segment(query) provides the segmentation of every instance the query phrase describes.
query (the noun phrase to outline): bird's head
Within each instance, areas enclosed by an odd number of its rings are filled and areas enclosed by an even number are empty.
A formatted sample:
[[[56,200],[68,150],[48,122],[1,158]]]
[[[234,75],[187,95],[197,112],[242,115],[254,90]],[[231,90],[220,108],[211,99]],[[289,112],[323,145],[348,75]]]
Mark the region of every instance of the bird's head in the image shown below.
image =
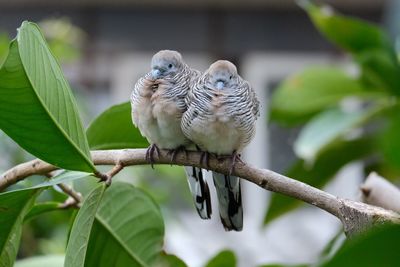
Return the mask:
[[[225,60],[218,60],[211,65],[207,71],[208,78],[208,82],[210,83],[212,87],[216,89],[221,90],[225,88],[228,88],[237,81],[237,69],[235,65],[229,61]]]
[[[151,74],[153,79],[158,79],[174,76],[184,65],[181,54],[179,52],[170,50],[161,50],[152,57],[151,64]]]

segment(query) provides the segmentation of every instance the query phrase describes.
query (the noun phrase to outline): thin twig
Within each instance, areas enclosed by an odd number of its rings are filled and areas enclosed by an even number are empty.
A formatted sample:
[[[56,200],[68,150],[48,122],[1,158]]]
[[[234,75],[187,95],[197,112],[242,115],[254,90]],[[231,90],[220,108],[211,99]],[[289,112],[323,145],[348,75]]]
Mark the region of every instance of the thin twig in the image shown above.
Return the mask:
[[[351,234],[361,231],[372,224],[386,222],[391,222],[400,223],[400,215],[394,212],[355,201],[340,198],[296,180],[266,169],[259,169],[243,162],[237,162],[232,174],[247,180],[265,189],[292,197],[320,208],[332,214],[341,220],[347,234]],[[120,171],[124,166],[141,165],[150,164],[146,160],[146,149],[126,149],[122,150],[116,150],[92,151],[92,158],[95,165],[116,165],[105,177],[108,177]],[[47,173],[58,168],[49,164],[39,160],[35,160],[18,165],[4,173],[0,178],[0,191],[17,182],[31,175]],[[232,162],[228,159],[218,159],[214,157],[210,157],[207,167],[200,162],[201,152],[189,151],[186,156],[185,153],[178,153],[172,163],[176,165],[193,166],[204,168],[226,174],[228,173]],[[159,156],[154,159],[156,164],[171,164],[171,158],[167,150],[160,150]]]
[[[71,207],[79,208],[81,204],[82,200],[82,194],[78,192],[76,192],[73,188],[68,185],[64,183],[59,183],[61,184],[57,184],[57,185],[63,192],[69,196],[63,203],[59,205],[59,208],[65,209]],[[54,175],[52,171],[44,175],[51,179]]]
[[[82,201],[82,194],[78,192],[76,192],[73,188],[66,184],[62,183],[61,183],[57,185],[64,193],[68,195],[73,199],[74,199],[77,204],[81,203]]]
[[[107,186],[111,185],[112,178],[121,171],[124,167],[124,166],[121,162],[117,162],[117,163],[111,170],[104,174],[105,173],[97,172],[96,171],[95,176],[99,178],[106,183]]]

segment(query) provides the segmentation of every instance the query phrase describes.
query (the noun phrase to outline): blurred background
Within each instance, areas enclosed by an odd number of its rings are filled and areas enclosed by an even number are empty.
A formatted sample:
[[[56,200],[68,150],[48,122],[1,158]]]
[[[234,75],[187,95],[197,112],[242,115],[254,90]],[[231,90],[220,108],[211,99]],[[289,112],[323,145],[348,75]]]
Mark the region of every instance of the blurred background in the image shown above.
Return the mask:
[[[150,60],[154,53],[162,49],[179,50],[189,65],[203,71],[216,59],[226,59],[235,63],[242,77],[249,81],[255,89],[262,104],[261,115],[258,121],[256,137],[244,153],[245,160],[257,166],[283,173],[297,161],[293,148],[293,143],[299,131],[297,127],[287,128],[268,122],[269,100],[279,82],[289,75],[312,65],[339,65],[351,73],[355,69],[348,57],[323,38],[314,27],[306,13],[290,0],[224,0],[220,1],[202,0],[189,1],[177,0],[164,1],[104,0],[57,1],[41,0],[0,0],[0,61],[4,59],[9,41],[16,35],[16,30],[24,20],[37,22],[43,30],[53,52],[60,61],[77,99],[86,124],[111,105],[127,101],[136,80],[149,70]],[[264,226],[264,219],[271,194],[243,181],[245,220],[244,230],[239,233],[225,232],[219,222],[217,207],[213,204],[214,215],[212,221],[201,221],[193,207],[182,169],[178,167],[157,166],[155,172],[147,167],[126,168],[117,178],[133,182],[151,193],[161,206],[165,217],[166,229],[165,250],[180,257],[190,266],[201,266],[212,256],[223,249],[230,249],[236,252],[240,266],[253,266],[263,263],[280,262],[287,263],[312,262],[318,257],[325,246],[340,230],[340,223],[332,216],[310,206],[303,207]],[[64,252],[70,212],[57,212],[36,219],[26,226],[19,258],[38,254],[59,253]],[[384,27],[394,39],[399,29],[400,1],[364,0],[333,0],[325,2],[344,13],[376,22]],[[325,189],[336,195],[353,199],[359,199],[358,185],[365,177],[363,162],[353,162],[342,167]],[[2,133],[0,171],[30,158]]]

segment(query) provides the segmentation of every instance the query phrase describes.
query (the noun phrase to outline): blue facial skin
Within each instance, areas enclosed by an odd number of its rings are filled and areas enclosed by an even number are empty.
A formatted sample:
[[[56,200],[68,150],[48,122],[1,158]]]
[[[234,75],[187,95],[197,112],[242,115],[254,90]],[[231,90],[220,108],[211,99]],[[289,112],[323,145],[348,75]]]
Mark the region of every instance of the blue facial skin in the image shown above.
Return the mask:
[[[163,78],[171,74],[173,75],[176,71],[177,68],[175,64],[174,64],[169,61],[157,61],[153,66],[151,71],[151,75],[154,80]]]
[[[158,69],[152,69],[151,74],[153,79],[156,79],[160,78],[161,74],[161,71]]]
[[[223,81],[218,81],[216,85],[216,88],[219,90],[223,89],[223,88],[225,84]]]

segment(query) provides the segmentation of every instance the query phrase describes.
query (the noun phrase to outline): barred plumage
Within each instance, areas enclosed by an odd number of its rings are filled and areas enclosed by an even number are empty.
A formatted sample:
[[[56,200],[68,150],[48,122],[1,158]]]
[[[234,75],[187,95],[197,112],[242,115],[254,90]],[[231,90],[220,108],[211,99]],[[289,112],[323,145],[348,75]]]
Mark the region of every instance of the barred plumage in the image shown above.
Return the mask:
[[[182,116],[186,109],[185,99],[192,83],[194,79],[201,75],[199,71],[191,69],[182,59],[181,55],[177,51],[163,50],[157,53],[153,56],[151,65],[152,70],[137,81],[131,95],[132,121],[139,129],[142,135],[147,138],[151,145],[148,150],[149,159],[152,161],[152,153],[159,148],[175,150],[193,145],[189,139],[183,134],[180,126]],[[201,169],[189,167],[185,167],[190,188],[194,199],[196,208],[201,217],[205,219],[210,218],[211,210],[208,186],[201,173]]]
[[[237,73],[236,67],[228,61],[224,61],[220,60],[211,65],[209,69],[201,76],[196,80],[186,99],[187,109],[182,118],[182,122],[181,126],[185,135],[203,150],[212,153],[219,155],[232,155],[241,152],[254,136],[255,132],[255,122],[259,114],[259,102],[254,92],[248,82],[242,79]],[[232,176],[213,173],[214,181],[217,191],[219,202],[221,220],[226,230],[236,230],[238,231],[242,229],[242,214],[240,184],[239,178]]]

